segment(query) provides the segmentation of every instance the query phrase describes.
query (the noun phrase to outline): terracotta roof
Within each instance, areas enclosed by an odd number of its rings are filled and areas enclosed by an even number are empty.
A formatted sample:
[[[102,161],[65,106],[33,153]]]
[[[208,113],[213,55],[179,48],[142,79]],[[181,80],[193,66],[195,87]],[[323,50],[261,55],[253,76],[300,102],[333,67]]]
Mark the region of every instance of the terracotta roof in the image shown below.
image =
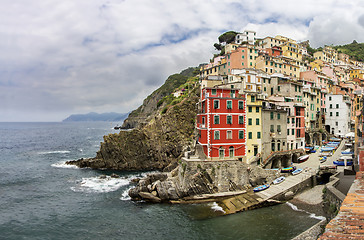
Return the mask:
[[[329,223],[326,227],[325,233],[319,238],[320,240],[333,239],[364,239],[364,172],[357,172],[356,178],[347,195],[341,206],[340,210],[337,216],[329,222]]]

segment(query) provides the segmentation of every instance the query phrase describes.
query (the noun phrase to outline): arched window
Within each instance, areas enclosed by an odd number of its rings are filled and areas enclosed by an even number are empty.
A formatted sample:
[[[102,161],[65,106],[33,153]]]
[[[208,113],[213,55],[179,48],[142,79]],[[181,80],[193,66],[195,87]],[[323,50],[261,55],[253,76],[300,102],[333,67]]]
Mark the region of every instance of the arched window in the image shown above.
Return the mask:
[[[235,147],[231,146],[229,148],[229,157],[232,158],[234,157],[234,148]]]
[[[219,151],[219,158],[222,159],[224,158],[224,152],[225,152],[222,146],[221,148],[220,146]]]

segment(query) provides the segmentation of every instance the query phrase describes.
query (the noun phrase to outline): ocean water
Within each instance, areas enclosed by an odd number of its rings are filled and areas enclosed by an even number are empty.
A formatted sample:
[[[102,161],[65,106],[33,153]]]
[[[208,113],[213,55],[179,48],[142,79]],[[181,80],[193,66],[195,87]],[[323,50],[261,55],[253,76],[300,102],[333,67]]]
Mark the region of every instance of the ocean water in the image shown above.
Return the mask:
[[[0,239],[148,239],[290,239],[318,222],[319,217],[298,209],[291,205],[285,204],[244,212],[228,216],[220,216],[221,210],[216,203],[187,205],[155,204],[130,201],[126,192],[133,186],[130,179],[148,174],[141,172],[120,172],[85,169],[64,165],[65,161],[94,156],[104,135],[110,133],[116,133],[111,122],[88,122],[86,123],[0,123]],[[109,177],[113,172],[122,177],[117,179]],[[104,174],[108,176],[105,180],[98,177]]]

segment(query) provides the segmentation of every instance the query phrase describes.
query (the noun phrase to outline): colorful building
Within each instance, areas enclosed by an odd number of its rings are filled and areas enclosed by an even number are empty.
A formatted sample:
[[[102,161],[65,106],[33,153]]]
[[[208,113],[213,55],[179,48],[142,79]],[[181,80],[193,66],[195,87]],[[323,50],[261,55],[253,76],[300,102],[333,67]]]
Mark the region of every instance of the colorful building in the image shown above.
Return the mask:
[[[246,156],[246,98],[244,94],[239,94],[238,89],[230,88],[205,88],[201,90],[200,109],[199,113],[197,116],[197,128],[199,135],[198,142],[202,147],[207,160],[238,159],[245,162]]]

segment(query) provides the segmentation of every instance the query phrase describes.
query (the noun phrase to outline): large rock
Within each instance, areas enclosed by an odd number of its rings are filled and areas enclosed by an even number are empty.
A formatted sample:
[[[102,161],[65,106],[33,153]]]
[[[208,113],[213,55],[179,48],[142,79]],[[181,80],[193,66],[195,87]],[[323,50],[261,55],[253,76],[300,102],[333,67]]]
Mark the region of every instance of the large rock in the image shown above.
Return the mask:
[[[181,102],[173,106],[170,106],[164,114],[155,116],[146,126],[128,131],[121,131],[115,134],[111,134],[104,136],[104,140],[101,144],[100,149],[97,153],[95,158],[85,159],[81,159],[67,162],[67,164],[73,164],[82,168],[86,167],[94,169],[107,169],[135,171],[136,170],[163,170],[170,171],[177,165],[177,161],[182,157],[185,146],[191,143],[191,138],[194,132],[194,124],[196,116],[195,106],[198,101],[198,86],[195,90],[190,92],[190,96],[186,98]],[[156,110],[159,114],[160,110]]]
[[[139,192],[139,196],[143,199],[147,201],[158,203],[161,202],[161,199],[151,193],[147,192]]]

